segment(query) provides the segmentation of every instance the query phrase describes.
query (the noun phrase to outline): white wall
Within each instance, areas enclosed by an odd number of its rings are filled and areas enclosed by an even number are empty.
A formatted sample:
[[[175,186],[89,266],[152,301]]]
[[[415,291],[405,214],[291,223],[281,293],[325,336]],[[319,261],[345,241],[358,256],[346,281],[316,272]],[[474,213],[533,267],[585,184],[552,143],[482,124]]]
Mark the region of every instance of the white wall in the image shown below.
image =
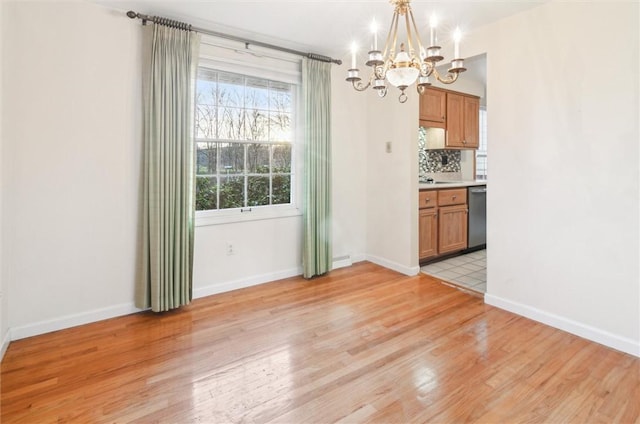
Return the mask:
[[[488,200],[488,302],[625,351],[640,355],[639,218],[638,99],[639,88],[638,55],[638,2],[551,2],[485,28],[474,35],[477,53],[488,52],[488,129],[491,172]],[[595,52],[602,52],[607,60],[599,60]]]
[[[2,49],[3,40],[2,31],[0,31],[0,360],[1,360],[8,345],[10,336],[8,330],[8,309],[7,305],[8,299],[7,280],[4,276],[3,257],[3,230],[4,226],[3,217],[3,197],[4,189],[3,178],[4,168],[2,165],[3,139],[2,125],[3,117],[2,113],[3,71]],[[4,0],[0,0],[0,27],[4,26],[3,17]]]
[[[9,2],[4,5],[3,37],[5,42],[3,56],[5,84],[3,92],[3,183],[5,231],[3,258],[11,299],[9,306],[9,325],[18,337],[110,314],[132,311],[137,234],[141,126],[140,99],[140,28],[128,19],[103,8],[81,2]]]
[[[407,89],[408,101],[402,105],[398,100],[399,90],[390,87],[386,98],[380,99],[372,90],[368,92],[367,156],[366,160],[367,178],[367,259],[371,261],[408,275],[414,275],[419,273],[417,236],[418,232],[418,161],[417,130],[419,97],[415,90]],[[392,148],[389,154],[386,149],[386,142],[391,142]]]
[[[4,230],[3,250],[4,280],[10,282],[11,303],[8,307],[8,322],[14,339],[135,311],[133,300],[138,227],[141,146],[140,23],[129,20],[123,13],[85,2],[10,2],[5,6],[2,33],[6,43],[2,58],[5,80],[10,82],[2,93],[4,122],[2,168],[3,172]],[[301,272],[301,217],[296,217],[197,227],[195,232],[194,293],[196,297],[294,275]],[[365,164],[366,138],[363,130],[367,107],[362,98],[344,89],[345,82],[339,68],[334,70],[333,95],[334,255],[340,267],[365,258]],[[233,242],[235,255],[226,256],[226,242]]]
[[[366,251],[366,221],[367,199],[366,192],[367,182],[366,158],[370,145],[367,135],[367,98],[365,93],[355,92],[346,81],[346,66],[332,67],[332,161],[333,183],[332,189],[333,223],[333,257],[342,264],[364,260]],[[344,63],[348,63],[349,57],[343,57]]]

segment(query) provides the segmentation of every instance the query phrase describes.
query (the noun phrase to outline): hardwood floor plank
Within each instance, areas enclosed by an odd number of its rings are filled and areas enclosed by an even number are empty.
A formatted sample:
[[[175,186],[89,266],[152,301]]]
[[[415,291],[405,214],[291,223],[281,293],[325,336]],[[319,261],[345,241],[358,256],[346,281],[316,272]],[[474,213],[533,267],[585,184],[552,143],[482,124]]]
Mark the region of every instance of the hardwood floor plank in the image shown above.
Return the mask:
[[[640,421],[640,359],[627,355],[484,304],[481,299],[445,285],[427,276],[407,277],[365,261],[308,281],[296,277],[196,300],[182,309],[159,314],[144,312],[12,342],[0,369],[0,418],[3,423],[157,422],[162,423],[209,422],[265,423],[270,422],[610,422],[631,423]]]

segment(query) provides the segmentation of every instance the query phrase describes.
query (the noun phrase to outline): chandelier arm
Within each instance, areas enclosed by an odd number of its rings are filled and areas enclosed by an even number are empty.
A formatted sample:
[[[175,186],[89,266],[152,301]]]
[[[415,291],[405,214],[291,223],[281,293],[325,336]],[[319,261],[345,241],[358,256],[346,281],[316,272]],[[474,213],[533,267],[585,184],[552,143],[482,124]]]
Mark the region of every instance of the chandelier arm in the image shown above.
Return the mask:
[[[363,85],[361,81],[352,81],[353,88],[357,91],[364,91],[371,86],[372,82],[372,78],[369,78],[369,80],[367,84],[365,85]]]
[[[395,56],[395,47],[397,44],[397,34],[399,17],[398,12],[394,13],[394,23],[393,34],[393,38],[391,46],[389,53],[389,57],[391,61],[392,62]]]
[[[410,5],[407,5],[407,13],[405,13],[405,24],[407,35],[407,41],[409,49],[409,56],[412,58],[416,57],[415,56],[415,50],[413,46],[412,33],[410,22],[409,15],[411,11]]]
[[[459,73],[453,73],[449,72],[443,77],[442,78],[436,70],[434,73],[437,80],[444,84],[451,84],[455,82],[457,80]]]
[[[391,22],[385,43],[385,45],[382,58],[385,58],[389,52],[390,42],[392,39],[392,35],[398,34],[397,33],[397,21],[398,17],[397,12],[394,12],[393,18],[392,18]],[[393,52],[393,45],[391,45],[391,49]]]
[[[411,9],[409,9],[409,13],[416,37],[419,50],[419,55],[421,55],[424,48],[422,44],[421,39],[419,32],[418,27],[416,24],[415,19],[413,13]]]
[[[427,77],[431,76],[434,72],[434,71],[436,72],[438,71],[435,71],[435,67],[433,63],[429,62],[422,62],[424,63],[426,67],[425,76]]]

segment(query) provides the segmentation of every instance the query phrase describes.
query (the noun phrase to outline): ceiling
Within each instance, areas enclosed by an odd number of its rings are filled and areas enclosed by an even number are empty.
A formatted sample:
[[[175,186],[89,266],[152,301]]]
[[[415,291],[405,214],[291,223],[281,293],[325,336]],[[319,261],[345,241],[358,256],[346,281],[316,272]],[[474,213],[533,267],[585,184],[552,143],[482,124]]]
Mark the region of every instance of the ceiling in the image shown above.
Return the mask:
[[[347,56],[352,41],[360,45],[363,51],[369,48],[370,38],[369,27],[374,17],[379,24],[381,41],[385,36],[394,10],[388,0],[296,0],[186,0],[176,1],[154,0],[90,0],[123,11],[132,10],[139,13],[162,16],[189,23],[195,26],[290,48],[341,58]],[[441,41],[449,38],[454,28],[458,25],[466,34],[479,27],[541,4],[548,0],[525,1],[521,0],[501,1],[492,0],[458,1],[427,1],[415,0],[411,3],[423,42],[429,36],[428,21],[433,12],[439,17],[439,37]]]

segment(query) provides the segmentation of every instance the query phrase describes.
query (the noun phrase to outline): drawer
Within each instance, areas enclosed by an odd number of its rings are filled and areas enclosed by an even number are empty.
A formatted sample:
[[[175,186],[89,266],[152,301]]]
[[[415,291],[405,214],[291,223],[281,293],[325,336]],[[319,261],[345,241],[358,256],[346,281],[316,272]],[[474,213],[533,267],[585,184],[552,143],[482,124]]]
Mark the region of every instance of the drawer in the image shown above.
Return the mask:
[[[467,203],[467,188],[459,188],[461,189],[456,189],[438,190],[438,206],[443,206],[463,204]]]
[[[419,209],[427,208],[431,208],[437,206],[438,194],[438,190],[428,190],[424,191],[419,191]]]

